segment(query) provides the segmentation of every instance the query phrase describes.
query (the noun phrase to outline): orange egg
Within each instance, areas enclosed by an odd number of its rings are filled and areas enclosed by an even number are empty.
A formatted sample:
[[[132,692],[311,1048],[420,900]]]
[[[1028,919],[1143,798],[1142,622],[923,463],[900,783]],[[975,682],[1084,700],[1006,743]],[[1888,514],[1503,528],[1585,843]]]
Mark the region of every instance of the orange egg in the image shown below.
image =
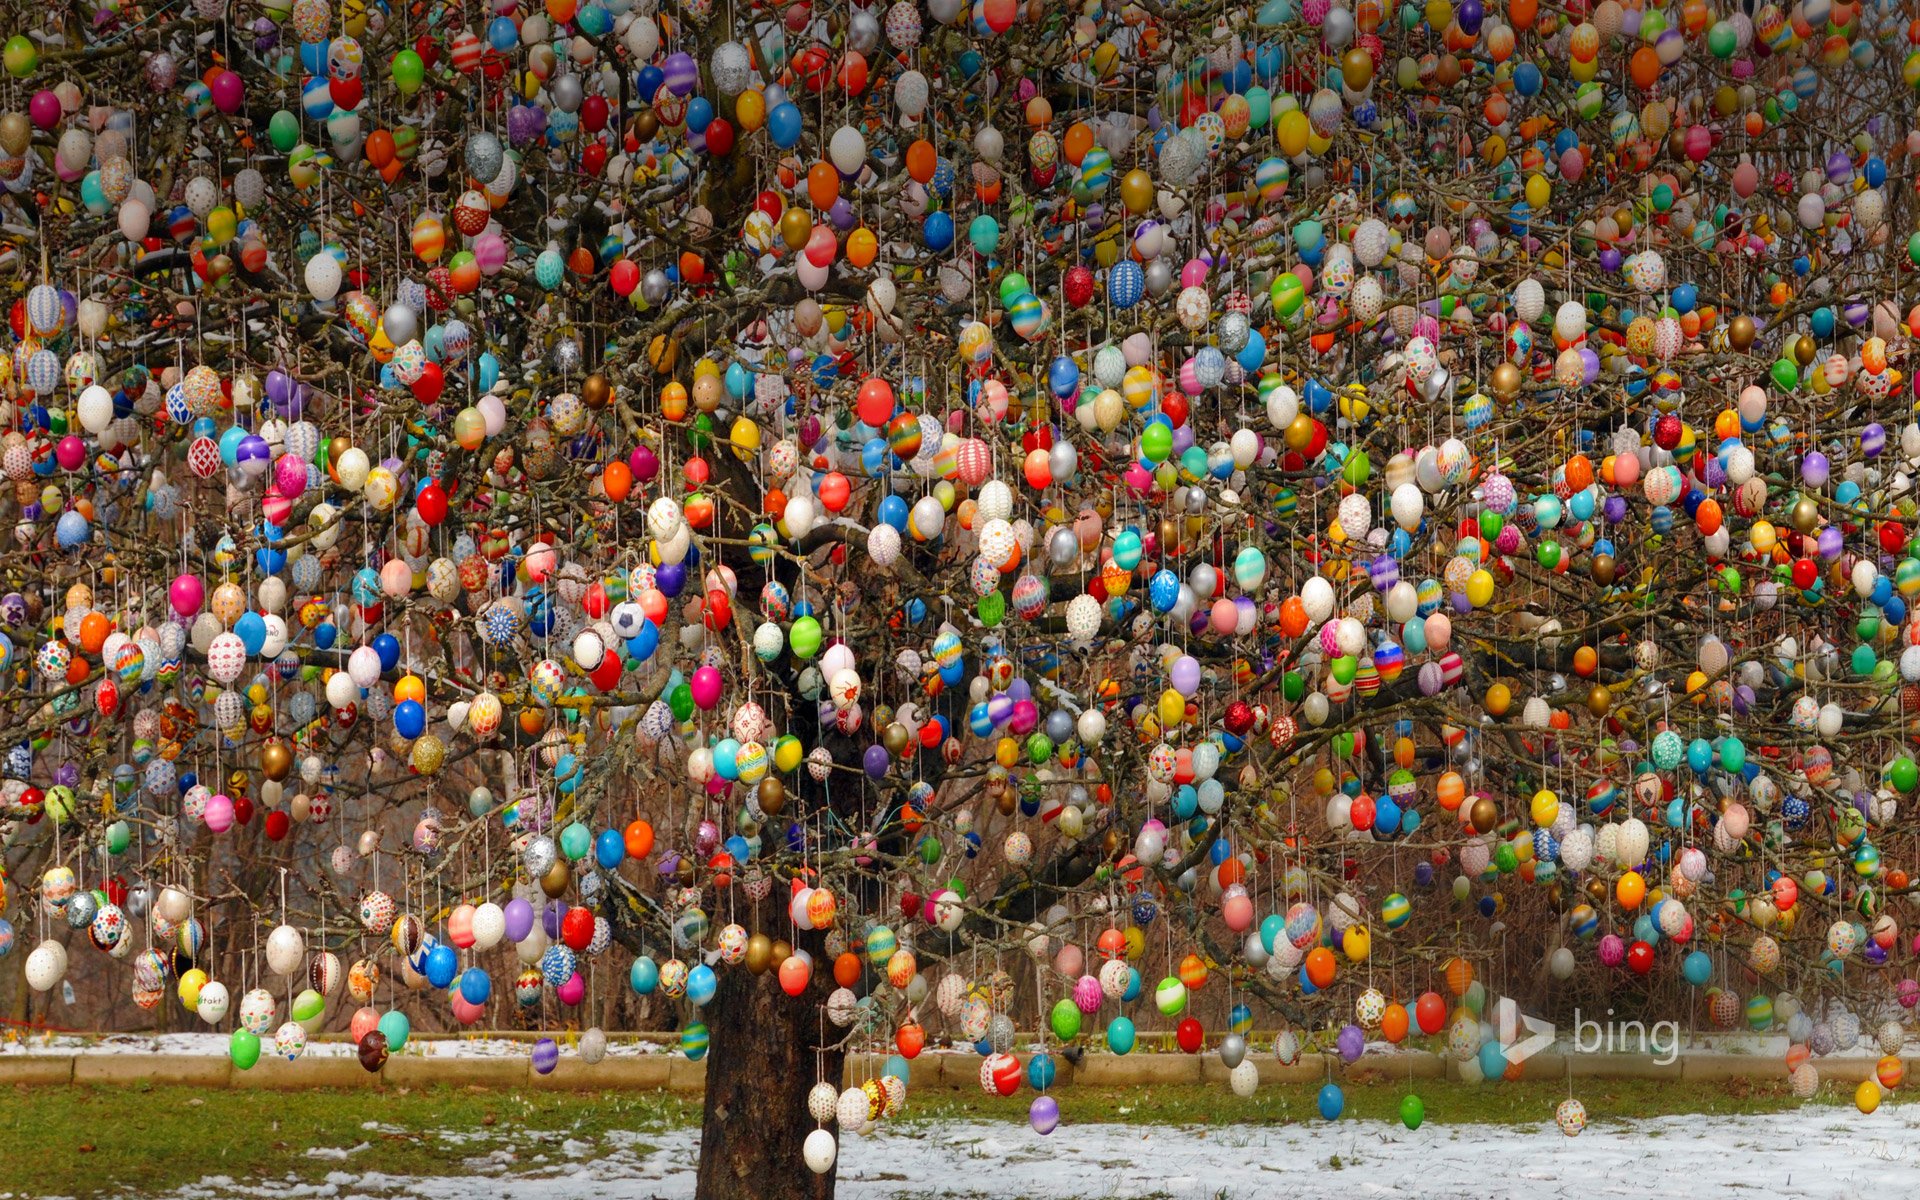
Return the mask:
[[[81,648],[89,655],[97,655],[111,630],[111,622],[102,614],[96,611],[91,611],[83,618],[80,624],[79,635]]]
[[[924,184],[932,180],[937,164],[937,154],[932,144],[924,139],[918,139],[909,146],[906,155],[906,164],[909,177],[919,183]]]
[[[1444,968],[1444,976],[1449,990],[1454,996],[1459,997],[1464,995],[1473,982],[1475,974],[1472,964],[1458,956],[1449,959]]]
[[[1404,1040],[1409,1030],[1408,1013],[1404,1006],[1397,1003],[1388,1006],[1382,1015],[1381,1022],[1382,1034],[1390,1044],[1397,1044]]]
[[[1638,872],[1628,871],[1621,876],[1616,884],[1616,897],[1622,907],[1630,911],[1637,909],[1645,898],[1646,888],[1644,879]]]
[[[846,245],[846,255],[849,262],[856,268],[863,269],[871,265],[877,256],[877,238],[871,230],[863,226],[849,233]]]
[[[426,698],[424,680],[416,675],[408,674],[396,682],[394,689],[394,701],[398,703],[410,700],[424,705]]]
[[[1317,988],[1324,988],[1332,983],[1336,968],[1336,960],[1331,950],[1324,946],[1317,946],[1307,954],[1304,964],[1310,981]]]
[[[616,503],[623,502],[629,495],[632,483],[632,472],[626,463],[617,460],[609,462],[602,470],[602,488],[609,500]]]
[[[1062,157],[1069,163],[1077,167],[1094,145],[1094,136],[1090,127],[1083,122],[1075,121],[1067,130],[1062,142]]]
[[[861,978],[861,964],[858,956],[850,952],[844,952],[835,959],[833,972],[836,983],[841,987],[852,988]]]
[[[832,164],[822,161],[814,164],[807,172],[807,187],[809,199],[817,209],[824,211],[829,210],[840,196],[840,181],[839,172]]]

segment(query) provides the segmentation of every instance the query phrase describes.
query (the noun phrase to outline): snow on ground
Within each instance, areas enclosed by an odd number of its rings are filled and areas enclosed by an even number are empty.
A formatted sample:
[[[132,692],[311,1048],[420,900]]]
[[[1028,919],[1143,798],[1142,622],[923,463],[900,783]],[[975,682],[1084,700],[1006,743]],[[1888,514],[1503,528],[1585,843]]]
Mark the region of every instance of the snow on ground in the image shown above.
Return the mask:
[[[1890,1106],[1867,1118],[1846,1107],[1816,1107],[1794,1114],[1716,1118],[1699,1116],[1591,1127],[1578,1138],[1564,1138],[1549,1121],[1529,1128],[1430,1125],[1416,1132],[1376,1122],[1194,1128],[1064,1124],[1048,1138],[1020,1125],[974,1121],[903,1124],[843,1146],[839,1177],[840,1200],[1013,1197],[1047,1200],[1172,1198],[1176,1200],[1284,1196],[1285,1200],[1466,1197],[1482,1200],[1675,1196],[1853,1200],[1867,1194],[1907,1195],[1920,1183],[1920,1111]],[[693,1195],[699,1134],[687,1130],[623,1137],[598,1158],[585,1158],[587,1147],[566,1146],[563,1161],[506,1174],[511,1152],[484,1151],[482,1139],[453,1134],[476,1149],[461,1177],[411,1177],[352,1171],[352,1149],[322,1182],[243,1185],[221,1175],[204,1179],[167,1200],[383,1200],[403,1196],[429,1200],[685,1200]]]

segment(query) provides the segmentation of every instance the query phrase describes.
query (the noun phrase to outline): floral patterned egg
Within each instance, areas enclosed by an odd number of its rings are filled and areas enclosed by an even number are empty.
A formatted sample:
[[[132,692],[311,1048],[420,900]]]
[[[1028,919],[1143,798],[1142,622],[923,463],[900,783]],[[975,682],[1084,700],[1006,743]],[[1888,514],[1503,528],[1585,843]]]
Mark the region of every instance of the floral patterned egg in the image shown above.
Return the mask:
[[[257,1035],[264,1035],[273,1027],[277,1006],[273,996],[265,988],[255,988],[246,993],[241,1002],[238,1018],[243,1028]]]

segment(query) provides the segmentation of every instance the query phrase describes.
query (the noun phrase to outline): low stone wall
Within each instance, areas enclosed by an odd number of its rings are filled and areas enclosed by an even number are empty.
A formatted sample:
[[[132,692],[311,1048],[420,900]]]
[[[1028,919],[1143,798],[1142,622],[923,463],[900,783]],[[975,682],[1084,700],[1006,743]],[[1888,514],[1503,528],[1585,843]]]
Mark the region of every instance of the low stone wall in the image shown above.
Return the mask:
[[[704,1089],[705,1065],[673,1052],[611,1056],[591,1065],[568,1052],[550,1075],[540,1076],[527,1058],[393,1055],[379,1072],[366,1072],[353,1057],[313,1055],[291,1063],[265,1054],[251,1070],[236,1070],[225,1056],[132,1052],[53,1051],[0,1054],[0,1086],[163,1084],[194,1087],[279,1089],[443,1086],[596,1090],[664,1090],[696,1094]],[[1655,1079],[1701,1081],[1785,1078],[1786,1066],[1778,1057],[1706,1052],[1687,1054],[1665,1066],[1646,1055],[1544,1053],[1532,1057],[1522,1067],[1525,1079]],[[1122,1087],[1187,1084],[1226,1084],[1227,1070],[1212,1051],[1198,1055],[1151,1053],[1085,1055],[1077,1066],[1058,1055],[1057,1086]],[[1331,1078],[1458,1078],[1456,1064],[1437,1054],[1411,1051],[1367,1058],[1354,1065],[1331,1064],[1320,1054],[1303,1054],[1297,1063],[1285,1066],[1264,1052],[1252,1056],[1263,1084],[1307,1085]],[[966,1090],[979,1088],[979,1056],[964,1052],[926,1052],[911,1064],[913,1086]],[[1823,1079],[1856,1083],[1872,1074],[1876,1061],[1863,1056],[1822,1059],[1817,1065]],[[885,1055],[850,1055],[844,1084],[870,1078],[885,1069]],[[1920,1069],[1920,1058],[1910,1058],[1907,1070]]]

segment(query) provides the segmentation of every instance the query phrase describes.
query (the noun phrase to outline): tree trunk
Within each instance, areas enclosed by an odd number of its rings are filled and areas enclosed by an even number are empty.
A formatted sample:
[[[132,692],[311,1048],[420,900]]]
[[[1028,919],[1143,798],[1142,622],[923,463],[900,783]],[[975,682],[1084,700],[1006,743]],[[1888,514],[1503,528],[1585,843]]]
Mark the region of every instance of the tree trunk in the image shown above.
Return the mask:
[[[812,956],[815,966],[807,993],[789,998],[778,982],[776,966],[759,975],[740,967],[719,971],[716,995],[702,1011],[710,1036],[696,1200],[829,1200],[834,1191],[836,1170],[818,1176],[804,1164],[803,1143],[817,1125],[808,1112],[807,1095],[822,1078],[841,1086],[845,1055],[841,1049],[820,1050],[822,1041],[837,1041],[841,1032],[830,1025],[822,1035],[822,1007],[833,986],[824,933],[809,931],[794,942]],[[779,885],[742,925],[777,939],[794,935],[780,902],[785,889]]]

